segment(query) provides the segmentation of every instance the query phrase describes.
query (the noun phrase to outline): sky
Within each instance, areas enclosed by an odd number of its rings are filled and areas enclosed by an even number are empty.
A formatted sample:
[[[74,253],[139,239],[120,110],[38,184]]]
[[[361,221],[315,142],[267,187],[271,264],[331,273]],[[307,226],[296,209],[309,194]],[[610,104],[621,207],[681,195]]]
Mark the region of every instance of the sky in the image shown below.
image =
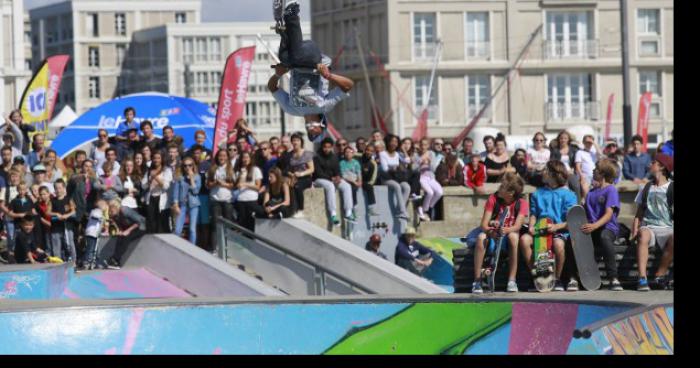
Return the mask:
[[[272,0],[202,0],[202,22],[209,22],[244,21],[273,21],[272,12]],[[43,5],[58,3],[66,0],[24,0],[25,11]],[[300,1],[302,8],[302,20],[308,20],[310,9],[308,0]],[[144,2],[149,0],[140,0]]]

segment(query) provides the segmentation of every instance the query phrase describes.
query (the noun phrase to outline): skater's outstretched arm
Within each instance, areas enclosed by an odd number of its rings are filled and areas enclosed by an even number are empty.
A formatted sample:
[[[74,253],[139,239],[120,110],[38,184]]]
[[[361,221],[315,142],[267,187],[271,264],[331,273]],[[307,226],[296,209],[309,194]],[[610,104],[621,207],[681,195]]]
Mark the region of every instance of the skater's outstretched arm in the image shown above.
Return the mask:
[[[336,74],[331,73],[328,67],[323,64],[318,64],[317,68],[320,74],[325,78],[339,87],[342,91],[346,93],[350,91],[354,86],[354,82],[350,79],[346,77]]]

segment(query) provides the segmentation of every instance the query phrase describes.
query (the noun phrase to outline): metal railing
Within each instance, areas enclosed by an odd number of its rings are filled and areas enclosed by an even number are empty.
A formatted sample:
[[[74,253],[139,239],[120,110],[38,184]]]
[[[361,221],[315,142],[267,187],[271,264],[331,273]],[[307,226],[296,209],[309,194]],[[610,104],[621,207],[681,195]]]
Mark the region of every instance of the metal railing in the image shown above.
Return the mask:
[[[597,58],[599,55],[599,42],[595,39],[586,39],[584,40],[545,40],[542,47],[544,59],[574,59]]]
[[[600,101],[588,101],[583,103],[559,103],[549,102],[545,103],[545,113],[547,122],[573,120],[586,120],[584,121],[598,120],[600,115]]]
[[[217,248],[218,257],[227,263],[230,259],[237,260],[236,255],[236,247],[229,247],[229,245],[236,245],[240,249],[251,251],[251,245],[260,246],[267,250],[271,250],[295,262],[304,266],[308,269],[313,272],[313,279],[315,295],[326,295],[327,285],[327,276],[331,276],[334,280],[362,294],[371,294],[371,291],[359,285],[340,274],[323,266],[304,256],[288,249],[269,239],[263,236],[250,231],[222,217],[218,217],[216,226]],[[246,255],[239,258],[244,258],[250,255]],[[285,267],[281,263],[279,267]],[[264,278],[266,275],[259,275]]]

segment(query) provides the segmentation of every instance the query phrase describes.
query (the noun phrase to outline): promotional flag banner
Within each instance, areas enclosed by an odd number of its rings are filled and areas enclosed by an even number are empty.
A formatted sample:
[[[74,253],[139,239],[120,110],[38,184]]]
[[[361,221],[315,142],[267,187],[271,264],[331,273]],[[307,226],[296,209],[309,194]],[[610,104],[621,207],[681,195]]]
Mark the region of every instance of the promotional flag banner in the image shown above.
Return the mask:
[[[609,96],[608,102],[607,113],[605,131],[605,141],[609,141],[611,132],[612,116],[615,97],[615,94],[614,93]]]
[[[645,92],[640,98],[637,132],[642,137],[643,141],[643,152],[647,152],[648,136],[648,131],[650,111],[650,107],[652,99],[652,92]]]
[[[20,109],[25,123],[29,123],[35,126],[36,132],[48,132],[48,124],[52,117],[57,97],[60,87],[64,71],[69,59],[69,55],[57,55],[46,58],[32,78],[25,90],[20,101]]]

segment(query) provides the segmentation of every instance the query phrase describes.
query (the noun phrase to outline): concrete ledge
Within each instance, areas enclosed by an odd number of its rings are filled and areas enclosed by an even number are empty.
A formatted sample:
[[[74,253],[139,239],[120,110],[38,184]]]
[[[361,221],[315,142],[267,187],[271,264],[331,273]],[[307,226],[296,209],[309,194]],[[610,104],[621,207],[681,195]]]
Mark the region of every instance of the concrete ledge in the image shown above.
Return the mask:
[[[278,296],[284,294],[259,280],[237,269],[179,237],[171,234],[164,235],[146,235],[131,245],[125,256],[126,260],[123,265],[126,268],[146,268],[160,276],[166,278],[170,283],[199,297],[240,297],[263,296]]]

